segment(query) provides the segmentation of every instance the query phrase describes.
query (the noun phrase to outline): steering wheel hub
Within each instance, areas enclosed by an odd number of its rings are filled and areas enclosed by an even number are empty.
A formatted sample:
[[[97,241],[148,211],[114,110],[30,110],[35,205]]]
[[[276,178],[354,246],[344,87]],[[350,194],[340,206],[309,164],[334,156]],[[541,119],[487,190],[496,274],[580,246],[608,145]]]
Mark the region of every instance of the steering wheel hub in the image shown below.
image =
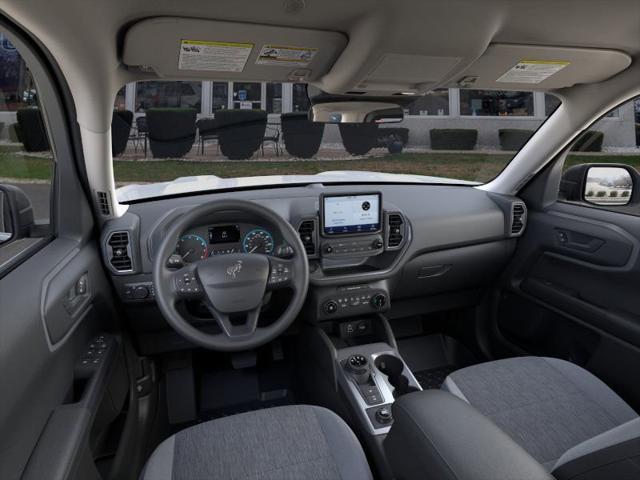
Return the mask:
[[[266,256],[258,254],[233,254],[223,256],[211,257],[196,263],[196,273],[208,301],[220,312],[229,313],[246,312],[260,306],[266,290],[270,269],[270,263]]]

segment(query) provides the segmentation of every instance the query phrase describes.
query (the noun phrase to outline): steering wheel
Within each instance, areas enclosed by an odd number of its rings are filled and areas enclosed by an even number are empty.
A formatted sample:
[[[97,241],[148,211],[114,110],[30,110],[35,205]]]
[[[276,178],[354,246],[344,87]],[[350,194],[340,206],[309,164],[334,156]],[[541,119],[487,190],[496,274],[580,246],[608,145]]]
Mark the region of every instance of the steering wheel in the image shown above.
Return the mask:
[[[173,221],[157,250],[153,262],[153,280],[156,301],[167,322],[181,335],[199,346],[213,350],[232,351],[251,349],[266,343],[278,336],[292,323],[303,306],[308,288],[309,270],[305,249],[297,233],[287,221],[270,209],[250,201],[225,199],[214,201],[190,210]],[[206,217],[211,217],[223,213],[236,212],[266,221],[279,230],[284,240],[294,250],[288,259],[253,253],[236,253],[205,258],[178,269],[170,269],[167,264],[169,257],[174,253],[177,242],[184,231]],[[178,310],[177,305],[184,300],[202,300],[220,328],[222,333],[214,334],[203,332],[188,322]],[[257,326],[265,295],[269,292],[283,288],[289,288],[294,292],[290,302],[280,317],[268,326]]]

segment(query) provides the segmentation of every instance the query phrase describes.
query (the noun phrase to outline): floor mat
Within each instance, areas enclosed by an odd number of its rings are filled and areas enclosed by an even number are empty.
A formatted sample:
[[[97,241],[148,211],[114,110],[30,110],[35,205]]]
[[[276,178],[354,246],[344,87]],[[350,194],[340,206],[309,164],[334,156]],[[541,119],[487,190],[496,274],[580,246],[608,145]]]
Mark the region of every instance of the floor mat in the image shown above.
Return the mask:
[[[448,375],[459,368],[453,365],[449,365],[440,367],[416,372],[413,373],[417,381],[419,382],[423,389],[439,389]]]

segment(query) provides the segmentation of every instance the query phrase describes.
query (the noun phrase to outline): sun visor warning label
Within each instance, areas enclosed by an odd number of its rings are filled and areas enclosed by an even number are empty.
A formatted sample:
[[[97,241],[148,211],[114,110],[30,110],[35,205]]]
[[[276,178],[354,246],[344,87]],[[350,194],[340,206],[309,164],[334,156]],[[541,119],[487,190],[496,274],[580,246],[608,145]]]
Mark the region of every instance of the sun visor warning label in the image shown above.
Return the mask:
[[[537,84],[542,82],[566,67],[571,63],[567,61],[552,61],[530,60],[522,60],[500,77],[496,82],[509,83],[514,83]]]
[[[252,51],[254,45],[251,43],[243,43],[212,41],[181,40],[179,62],[178,66],[179,70],[213,71],[224,72],[242,72]]]
[[[261,65],[269,65],[290,66],[305,67],[311,62],[318,50],[317,48],[298,47],[292,46],[268,45],[263,46],[256,60],[256,64]]]

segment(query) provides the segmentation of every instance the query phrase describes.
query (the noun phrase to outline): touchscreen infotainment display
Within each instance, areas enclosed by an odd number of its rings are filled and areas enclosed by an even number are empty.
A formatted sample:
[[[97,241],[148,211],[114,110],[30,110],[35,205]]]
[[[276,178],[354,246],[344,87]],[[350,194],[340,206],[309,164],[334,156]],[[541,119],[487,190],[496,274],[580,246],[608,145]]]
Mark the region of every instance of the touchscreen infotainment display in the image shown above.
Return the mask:
[[[381,225],[381,195],[378,193],[364,194],[341,196],[323,196],[323,231],[325,235],[331,235],[365,233],[379,232]]]

